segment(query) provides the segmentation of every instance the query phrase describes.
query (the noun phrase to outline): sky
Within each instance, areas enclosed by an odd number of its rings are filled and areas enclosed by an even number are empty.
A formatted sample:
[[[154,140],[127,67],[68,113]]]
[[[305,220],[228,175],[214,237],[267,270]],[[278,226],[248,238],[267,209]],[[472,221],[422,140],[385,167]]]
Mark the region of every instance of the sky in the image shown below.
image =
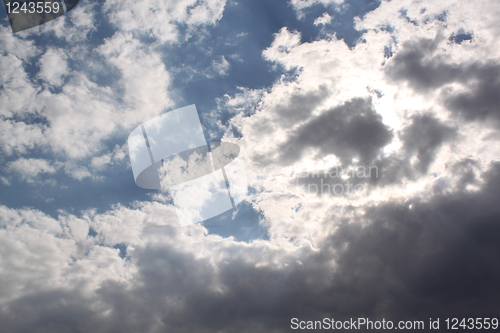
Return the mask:
[[[292,321],[358,320],[424,321],[429,332],[429,319],[439,319],[443,331],[446,318],[498,318],[500,311],[500,161],[500,7],[497,0],[460,1],[356,0],[82,0],[67,14],[39,26],[13,34],[5,7],[0,8],[0,332],[287,332],[294,331]],[[143,189],[135,184],[126,139],[137,126],[164,113],[195,103],[206,141],[236,143],[242,150],[248,182],[248,197],[234,209],[196,225],[181,227],[169,191]]]

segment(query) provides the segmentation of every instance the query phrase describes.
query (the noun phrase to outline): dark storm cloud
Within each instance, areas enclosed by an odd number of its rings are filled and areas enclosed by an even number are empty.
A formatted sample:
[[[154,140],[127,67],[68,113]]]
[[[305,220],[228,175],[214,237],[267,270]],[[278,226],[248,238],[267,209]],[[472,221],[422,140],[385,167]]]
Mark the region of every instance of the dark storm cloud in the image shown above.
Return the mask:
[[[280,149],[282,153],[280,159],[283,164],[293,163],[300,158],[306,149],[319,149],[319,154],[326,155],[333,154],[340,158],[343,163],[349,163],[354,158],[358,158],[367,163],[374,159],[382,148],[390,142],[393,136],[391,131],[382,122],[381,116],[374,110],[370,99],[353,99],[345,104],[328,111],[306,123],[290,135],[290,139]]]
[[[412,116],[412,123],[402,131],[400,136],[404,144],[404,149],[407,155],[407,159],[416,154],[419,162],[414,166],[417,170],[423,173],[426,173],[430,165],[434,160],[437,152],[441,145],[455,136],[456,129],[446,125],[432,115],[430,114],[425,114],[421,115]]]
[[[77,290],[66,290],[62,288],[46,291],[41,291],[35,294],[25,296],[12,301],[0,311],[0,332],[58,332],[63,333],[86,332],[106,332],[109,327],[105,327],[110,323],[103,322],[96,311],[91,310],[89,299]]]
[[[382,318],[397,320],[427,320],[431,317],[495,317],[500,309],[497,300],[500,295],[500,288],[496,281],[500,278],[500,246],[497,241],[500,236],[500,207],[496,204],[500,198],[500,165],[493,165],[491,172],[483,175],[487,183],[479,193],[462,192],[446,197],[439,194],[427,201],[416,198],[413,202],[390,203],[369,208],[364,216],[359,215],[357,219],[348,219],[323,243],[317,245],[320,251],[301,257],[302,265],[292,262],[285,269],[268,266],[258,267],[238,256],[228,259],[228,263],[219,265],[218,279],[211,280],[195,270],[189,260],[177,261],[174,267],[185,275],[174,278],[195,286],[191,292],[173,291],[186,302],[182,312],[164,317],[165,322],[176,323],[173,331],[187,331],[184,321],[189,321],[191,328],[200,327],[212,331],[225,329],[249,332],[258,327],[264,331],[288,332],[291,317],[308,319],[361,317]],[[202,285],[194,277],[198,275],[206,286],[218,280],[224,293],[195,291]],[[167,263],[163,266],[167,275],[173,265]],[[142,271],[144,277],[155,272],[151,269]],[[157,284],[167,284],[166,280],[157,277]],[[334,271],[330,263],[334,258],[337,265]],[[357,222],[369,222],[365,226]],[[155,258],[163,257],[159,253]]]
[[[295,94],[290,97],[286,103],[277,105],[275,109],[277,113],[281,116],[280,121],[280,125],[284,125],[287,126],[294,125],[309,118],[314,109],[318,106],[329,96],[329,92],[325,86],[320,86],[317,91],[314,91],[303,94]]]
[[[422,39],[416,42],[408,42],[404,44],[402,50],[396,54],[386,69],[386,76],[395,81],[403,81],[418,92],[424,93],[451,83],[460,83],[466,87],[466,92],[457,93],[449,89],[445,89],[442,93],[442,102],[453,113],[468,121],[479,120],[483,121],[494,120],[497,124],[500,119],[500,71],[500,64],[491,60],[485,61],[478,60],[472,63],[448,64],[442,56],[434,55],[441,37],[434,39]]]
[[[301,175],[291,182],[307,191],[316,193],[320,195],[326,194],[345,195],[356,193],[356,186],[360,185],[359,189],[367,190],[369,186],[382,186],[396,184],[408,179],[414,181],[419,174],[426,174],[429,168],[443,144],[452,140],[456,135],[456,128],[446,125],[431,114],[412,115],[410,124],[401,131],[399,135],[403,143],[403,149],[402,154],[394,154],[387,156],[381,156],[369,165],[354,163],[348,166],[337,166],[327,170],[311,171]],[[412,165],[411,161],[415,155],[418,160]]]
[[[344,207],[356,217],[346,217],[335,211],[324,221],[326,240],[315,245],[315,250],[302,248],[301,255],[286,257],[279,267],[274,264],[255,265],[267,252],[257,247],[243,251],[237,246],[226,248],[216,254],[223,257],[200,257],[186,248],[159,243],[137,248],[132,256],[139,272],[130,286],[114,282],[104,282],[92,298],[77,291],[63,290],[45,291],[9,302],[0,311],[3,332],[214,332],[286,332],[290,331],[290,319],[296,317],[306,320],[320,319],[324,317],[339,319],[365,317],[372,319],[409,320],[422,320],[427,323],[429,318],[466,317],[497,317],[500,310],[498,300],[500,296],[500,222],[500,164],[492,164],[490,172],[475,176],[485,181],[480,192],[461,191],[445,196],[438,193],[431,197],[367,207],[364,214],[357,213],[358,208]],[[173,237],[172,229],[150,226],[143,233]],[[466,160],[456,166],[457,173],[465,175],[474,167],[474,161]],[[338,228],[331,228],[335,222]]]
[[[439,40],[423,39],[416,42],[408,42],[404,44],[402,50],[394,56],[391,63],[386,69],[386,74],[392,79],[396,81],[405,81],[413,88],[418,91],[424,92],[441,86],[457,79],[462,73],[461,69],[457,66],[448,64],[444,62],[438,57],[432,57],[432,56],[438,45]]]
[[[434,161],[438,153],[444,144],[451,142],[457,137],[457,128],[443,122],[430,113],[425,113],[412,116],[408,125],[401,130],[398,134],[403,144],[401,152],[392,154],[388,156],[383,156],[371,163],[377,167],[378,177],[370,177],[370,185],[382,186],[400,184],[407,180],[415,181],[420,174],[426,174],[430,166]],[[416,162],[412,163],[412,159],[416,156],[417,158]]]
[[[500,122],[500,64],[490,62],[485,64],[473,64],[469,66],[466,71],[468,77],[470,81],[467,85],[469,91],[456,94],[450,91],[443,92],[444,104],[449,110],[469,121],[475,120],[488,121],[492,120],[496,123]]]
[[[382,187],[388,185],[401,184],[407,180],[416,180],[416,173],[409,160],[403,156],[396,154],[390,154],[392,155],[380,157],[371,164],[376,167],[378,171],[378,177],[370,177],[370,184],[376,186]]]
[[[496,315],[500,309],[496,300],[500,295],[500,288],[496,282],[500,276],[500,247],[496,240],[500,235],[500,210],[495,203],[499,198],[499,167],[495,165],[494,172],[484,177],[496,185],[486,185],[483,192],[474,194],[465,192],[447,197],[438,195],[425,202],[418,199],[413,202],[386,205],[382,207],[374,207],[366,213],[371,224],[365,227],[355,224],[344,224],[332,238],[336,247],[346,246],[348,250],[339,258],[338,279],[343,282],[343,288],[358,294],[363,300],[364,290],[370,290],[375,301],[371,306],[372,311],[387,318],[406,318],[411,319],[452,316],[465,317]]]
[[[457,134],[457,129],[444,123],[433,115],[428,113],[414,115],[410,119],[410,123],[399,132],[398,134],[403,144],[403,149],[399,152],[386,156],[382,156],[372,162],[371,167],[377,170],[376,176],[372,175],[368,178],[364,178],[369,185],[381,187],[389,185],[400,184],[407,180],[414,181],[421,174],[426,174],[430,166],[435,159],[437,154],[444,144],[453,140]],[[417,161],[412,164],[412,160],[416,155]]]
[[[480,163],[471,158],[467,158],[453,165],[452,170],[453,174],[458,177],[459,181],[456,185],[457,189],[461,190],[461,191],[465,190],[466,186],[471,185],[479,185],[480,177],[478,177],[480,168]],[[435,191],[439,188],[435,187]]]

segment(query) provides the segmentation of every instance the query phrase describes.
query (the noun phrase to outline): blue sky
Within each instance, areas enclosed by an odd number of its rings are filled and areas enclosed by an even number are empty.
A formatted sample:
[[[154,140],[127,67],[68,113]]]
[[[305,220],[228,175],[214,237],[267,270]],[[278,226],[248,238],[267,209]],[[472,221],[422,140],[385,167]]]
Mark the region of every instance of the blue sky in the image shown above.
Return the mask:
[[[13,34],[4,8],[0,9],[0,238],[0,321],[5,332],[223,332],[290,331],[290,319],[357,318],[427,321],[429,317],[492,317],[498,313],[498,268],[499,128],[500,49],[498,45],[500,9],[494,1],[473,2],[300,0],[276,1],[188,0],[177,1],[83,0],[65,16],[28,30]],[[207,142],[233,142],[243,149],[249,186],[247,198],[236,208],[196,226],[180,228],[170,193],[142,189],[135,184],[128,154],[127,137],[134,128],[156,116],[192,104],[196,105]],[[347,192],[349,184],[360,191]],[[377,173],[360,172],[372,168]]]

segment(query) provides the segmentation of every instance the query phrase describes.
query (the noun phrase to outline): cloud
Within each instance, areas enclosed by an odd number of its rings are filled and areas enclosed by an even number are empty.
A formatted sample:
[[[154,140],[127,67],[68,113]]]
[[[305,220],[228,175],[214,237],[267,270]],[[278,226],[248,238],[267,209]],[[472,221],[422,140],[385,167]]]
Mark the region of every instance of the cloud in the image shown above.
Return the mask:
[[[1,26],[0,29],[0,45],[3,49],[7,49],[10,51],[8,53],[13,56],[18,58],[19,60],[26,61],[28,60],[39,52],[34,41],[18,38],[14,35],[9,27],[5,27]],[[5,56],[4,54],[1,56]],[[4,71],[1,72],[4,73]]]
[[[67,72],[68,70],[66,62],[66,55],[59,50],[48,49],[39,61],[40,68],[39,77],[44,80],[48,83],[55,86],[61,86],[63,82],[63,77]]]
[[[78,165],[74,162],[68,161],[70,162],[65,163],[64,168],[65,173],[72,178],[80,181],[86,178],[92,177],[92,175],[90,171],[85,167],[80,165]]]
[[[37,176],[42,173],[47,173],[51,174],[56,172],[56,168],[47,161],[42,159],[35,159],[31,158],[27,159],[21,158],[7,163],[7,171],[13,173],[18,173],[21,177],[31,179]]]
[[[464,305],[481,299],[480,308],[473,311],[490,311],[493,299],[485,296],[489,287],[493,284],[492,276],[494,267],[490,265],[489,249],[492,240],[486,235],[500,232],[491,217],[499,212],[495,209],[478,203],[486,197],[462,194],[446,198],[435,197],[426,204],[412,203],[410,209],[398,204],[392,204],[367,212],[372,222],[365,229],[359,226],[346,224],[339,228],[337,242],[338,248],[347,248],[338,261],[336,290],[351,290],[344,297],[338,295],[338,311],[349,312],[349,307],[341,307],[340,301],[350,299],[349,305],[353,303],[352,314],[359,312],[361,308],[373,317],[422,318],[429,316],[445,316],[452,313],[458,316],[470,312],[470,307]],[[477,210],[466,218],[462,215],[466,209],[477,204],[490,212],[486,215]],[[466,286],[477,279],[485,283],[470,290]],[[352,299],[352,293],[359,295],[359,298]],[[495,288],[494,294],[500,292]]]
[[[439,88],[446,87],[443,91],[446,107],[470,120],[479,119],[486,119],[490,116],[496,117],[496,110],[494,105],[498,104],[496,96],[493,92],[498,86],[499,63],[489,60],[484,62],[479,60],[473,62],[451,63],[442,56],[434,54],[440,42],[439,37],[435,40],[423,39],[417,42],[406,43],[393,59],[386,69],[387,75],[397,81],[405,81],[418,92],[425,93]],[[453,83],[460,83],[462,89],[448,85]],[[477,111],[472,110],[475,107]]]
[[[392,133],[382,122],[380,117],[371,106],[371,100],[354,99],[311,120],[290,134],[290,139],[281,146],[281,160],[286,164],[299,160],[305,150],[312,149],[320,155],[334,154],[345,163],[350,163],[355,157],[366,163],[370,163],[375,158],[382,148],[391,141]]]
[[[230,64],[229,63],[225,58],[224,56],[221,56],[220,61],[215,61],[215,59],[212,63],[212,69],[216,74],[221,75],[227,75],[230,68]]]
[[[446,89],[443,93],[444,99],[444,103],[449,110],[469,121],[479,120],[480,121],[494,121],[498,127],[498,122],[500,115],[500,99],[496,93],[500,87],[500,65],[497,63],[488,63],[484,65],[479,65],[474,64],[469,67],[467,72],[471,82],[465,91],[455,92]]]
[[[444,105],[451,111],[469,121],[480,120],[498,120],[498,105],[500,101],[495,93],[499,87],[500,66],[497,62],[489,60],[484,61],[476,60],[472,62],[450,63],[443,55],[434,55],[442,39],[438,36],[435,40],[425,39],[404,44],[401,51],[396,54],[386,69],[387,76],[396,81],[404,81],[418,92],[425,93],[442,88],[441,92]]]
[[[118,27],[124,32],[134,32],[158,39],[161,42],[174,41],[178,39],[177,23],[193,26],[207,24],[213,24],[221,19],[226,1],[224,0],[208,0],[200,1],[190,0],[161,2],[150,0],[141,2],[140,4],[133,1],[125,1],[127,2],[113,0],[106,2],[103,8],[104,12],[109,16],[110,21]]]
[[[294,237],[320,234],[315,223],[331,210],[416,197],[437,193],[454,193],[459,189],[477,190],[480,183],[477,173],[497,158],[495,129],[468,121],[458,106],[454,110],[448,106],[452,98],[477,89],[485,79],[494,88],[495,67],[498,62],[492,58],[497,46],[487,42],[496,34],[494,25],[480,26],[479,10],[458,6],[408,2],[382,2],[380,7],[355,20],[355,28],[366,31],[352,48],[333,36],[304,43],[300,32],[282,28],[262,56],[276,68],[286,72],[271,86],[264,89],[242,92],[220,100],[220,108],[240,106],[244,113],[231,118],[225,137],[245,148],[252,165],[249,171],[250,183],[256,193],[252,200],[266,218],[264,225],[269,228],[271,236]],[[307,191],[308,184],[321,186],[321,180],[328,185],[351,183],[367,185],[368,190],[356,196],[319,196]],[[339,167],[377,167],[378,176],[359,179],[346,178],[334,179],[303,176],[327,172]],[[469,43],[456,43],[448,38],[459,31],[469,31],[475,38]],[[469,155],[472,165],[466,167],[456,161],[466,160]],[[471,9],[466,22],[457,18]],[[494,119],[493,110],[490,115],[473,119]],[[458,172],[454,169],[464,168],[469,171]],[[484,75],[487,67],[492,75]],[[331,199],[339,206],[332,207]]]
[[[85,76],[78,75],[62,87],[62,94],[53,93],[49,90],[45,90],[37,96],[40,104],[44,105],[43,115],[49,124],[45,131],[45,136],[50,146],[54,152],[63,152],[70,158],[84,157],[96,152],[100,148],[101,140],[109,136],[116,130],[119,117],[119,112],[116,105],[112,100],[112,96],[109,90],[101,88],[96,84],[88,80]]]
[[[210,233],[202,225],[180,229],[172,199],[128,189],[133,182],[123,143],[129,129],[177,104],[176,79],[164,64],[164,46],[177,44],[222,18],[225,1],[144,2],[108,1],[102,6],[113,27],[102,41],[94,41],[93,29],[102,29],[91,9],[99,5],[84,0],[80,10],[35,31],[41,38],[53,38],[62,43],[44,47],[28,40],[35,32],[0,37],[5,72],[1,70],[3,99],[0,139],[6,170],[35,179],[62,170],[75,180],[94,179],[113,168],[113,192],[120,204],[79,211],[75,202],[66,203],[63,193],[56,196],[49,212],[21,206],[31,204],[29,191],[11,207],[0,206],[0,303],[0,321],[8,331],[109,332],[139,332],[289,331],[290,319],[357,318],[427,321],[429,317],[493,317],[498,314],[499,216],[500,176],[497,119],[498,38],[497,3],[383,1],[377,9],[354,21],[362,36],[351,48],[332,34],[305,43],[301,32],[283,26],[261,54],[277,78],[272,85],[258,89],[244,88],[220,98],[210,117],[225,133],[223,140],[238,143],[246,153],[250,192],[246,202],[269,237],[247,243]],[[358,195],[318,195],[300,190],[301,185],[319,184],[326,179],[332,184],[356,181],[369,189]],[[377,166],[377,177],[301,177],[314,172],[332,172],[337,166],[349,170],[362,166]],[[94,182],[83,182],[87,194],[101,198],[111,192],[98,193]],[[214,58],[220,74],[232,74],[220,53]],[[469,42],[457,43],[452,37],[465,30],[475,37]],[[291,1],[295,9],[333,2]],[[43,66],[64,58],[65,71]],[[74,40],[55,33],[64,28]],[[222,112],[233,118],[220,119]],[[62,182],[65,187],[77,182]],[[0,178],[3,183],[15,180]]]
[[[166,108],[172,105],[167,89],[170,82],[170,75],[166,70],[159,53],[155,51],[153,46],[144,45],[138,40],[129,35],[118,33],[99,47],[99,53],[105,56],[109,64],[116,67],[121,74],[119,84],[123,90],[123,94],[121,97],[125,103],[127,117],[121,119],[130,122],[123,125],[128,126],[136,123],[141,120],[146,120],[160,113]]]
[[[96,169],[101,169],[105,167],[106,165],[111,163],[111,158],[110,154],[107,154],[96,157],[98,156],[92,158],[91,162],[91,166]]]
[[[31,83],[27,74],[24,70],[24,65],[27,60],[21,57],[33,57],[35,52],[29,42],[24,44],[26,50],[24,54],[18,49],[22,47],[17,43],[9,40],[11,38],[5,38],[4,42],[0,43],[0,47],[8,47],[12,52],[0,55],[0,77],[2,82],[0,98],[0,102],[2,106],[0,110],[0,115],[4,117],[10,117],[15,114],[19,114],[22,109],[32,113],[34,108],[33,101],[35,96],[39,89]],[[0,36],[4,36],[3,32]]]
[[[240,243],[214,236],[205,236],[202,228],[173,228],[164,225],[165,205],[145,204],[137,210],[118,207],[104,214],[89,214],[80,219],[70,215],[61,216],[56,220],[32,210],[18,211],[2,208],[2,257],[5,265],[16,272],[17,279],[3,279],[2,297],[4,301],[1,313],[5,327],[46,329],[57,323],[61,332],[83,322],[91,330],[134,332],[139,328],[148,332],[170,331],[174,332],[211,331],[229,328],[244,332],[252,332],[263,325],[278,332],[289,331],[290,318],[299,317],[310,320],[334,317],[338,320],[360,315],[391,320],[425,320],[429,317],[458,317],[472,315],[495,316],[498,293],[498,226],[499,166],[493,163],[489,171],[480,175],[486,181],[479,192],[460,191],[452,195],[436,195],[423,199],[417,197],[378,205],[367,205],[354,210],[332,210],[319,221],[323,234],[311,237],[311,243],[297,239],[296,244],[258,241],[251,244]],[[127,244],[125,260],[111,246],[118,242]],[[45,269],[31,272],[32,267],[39,267],[42,258]],[[90,225],[95,231],[95,236],[86,235]],[[22,313],[24,319],[22,323],[18,319]]]
[[[317,89],[303,93],[300,91],[286,91],[282,99],[274,103],[274,111],[279,119],[280,126],[285,127],[289,127],[309,119],[314,110],[323,103],[330,93],[325,86],[321,86]]]
[[[418,161],[416,167],[416,169],[424,173],[426,173],[430,165],[434,160],[437,149],[445,142],[453,139],[456,133],[456,129],[448,126],[429,114],[424,114],[420,115],[416,115],[412,117],[411,124],[402,131],[401,137],[404,142],[404,149],[409,156],[416,154]]]
[[[403,45],[402,50],[397,53],[386,70],[388,75],[396,81],[403,80],[407,82],[411,86],[418,91],[432,90],[454,81],[457,77],[461,75],[461,71],[457,65],[449,64],[436,57],[431,57],[439,44],[439,40],[423,39],[417,42],[410,42]]]
[[[293,6],[297,13],[299,18],[303,18],[303,14],[302,11],[307,8],[313,6],[317,5],[330,6],[339,5],[345,2],[343,1],[345,0],[290,0],[290,4]]]
[[[316,19],[315,20],[313,24],[317,26],[318,25],[325,25],[331,22],[332,19],[330,15],[326,12],[324,14]]]
[[[122,135],[122,131],[159,114],[174,106],[169,89],[171,78],[163,62],[159,45],[141,39],[140,34],[153,26],[175,31],[179,25],[188,24],[196,28],[208,24],[214,24],[222,17],[225,1],[186,2],[166,4],[157,12],[150,10],[158,7],[155,2],[138,4],[134,3],[125,4],[109,1],[104,4],[105,17],[123,30],[99,41],[89,38],[103,18],[95,18],[95,9],[99,6],[93,1],[83,1],[67,16],[15,36],[2,30],[1,46],[4,53],[2,64],[6,67],[1,70],[2,80],[0,99],[4,101],[0,114],[7,118],[16,115],[16,119],[2,119],[2,133],[0,145],[7,154],[17,153],[26,154],[32,149],[39,148],[51,151],[65,164],[67,159],[77,164],[104,149],[104,141]],[[52,46],[46,48],[27,39],[37,33],[44,37],[51,35],[58,41]],[[228,70],[229,63],[222,57],[214,68],[221,75]],[[164,35],[158,30],[158,40],[173,42],[179,40],[177,33]],[[140,15],[147,14],[135,27],[130,25],[130,15]],[[34,81],[29,78],[33,75],[43,81]],[[78,179],[84,178],[80,171]],[[86,167],[82,165],[77,170],[82,170]]]
[[[8,156],[14,153],[25,153],[27,150],[32,149],[37,145],[41,145],[46,142],[46,138],[44,135],[44,126],[33,124],[27,124],[23,122],[18,122],[11,120],[2,120],[0,123],[0,144],[3,151]]]

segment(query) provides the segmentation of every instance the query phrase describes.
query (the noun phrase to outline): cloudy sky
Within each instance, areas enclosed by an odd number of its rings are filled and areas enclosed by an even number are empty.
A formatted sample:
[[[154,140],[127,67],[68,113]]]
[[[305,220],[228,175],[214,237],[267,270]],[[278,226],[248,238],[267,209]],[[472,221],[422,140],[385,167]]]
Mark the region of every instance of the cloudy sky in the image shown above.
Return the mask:
[[[373,320],[423,320],[452,318],[498,317],[500,313],[500,80],[500,7],[497,0],[460,1],[283,0],[80,0],[79,5],[62,17],[35,28],[13,34],[4,7],[0,8],[0,332],[290,332],[292,318],[303,320],[366,318]],[[248,197],[235,209],[192,227],[180,227],[170,194],[140,188],[134,183],[126,138],[140,124],[162,113],[196,103],[207,142],[225,141],[238,144],[244,153],[249,185]]]

